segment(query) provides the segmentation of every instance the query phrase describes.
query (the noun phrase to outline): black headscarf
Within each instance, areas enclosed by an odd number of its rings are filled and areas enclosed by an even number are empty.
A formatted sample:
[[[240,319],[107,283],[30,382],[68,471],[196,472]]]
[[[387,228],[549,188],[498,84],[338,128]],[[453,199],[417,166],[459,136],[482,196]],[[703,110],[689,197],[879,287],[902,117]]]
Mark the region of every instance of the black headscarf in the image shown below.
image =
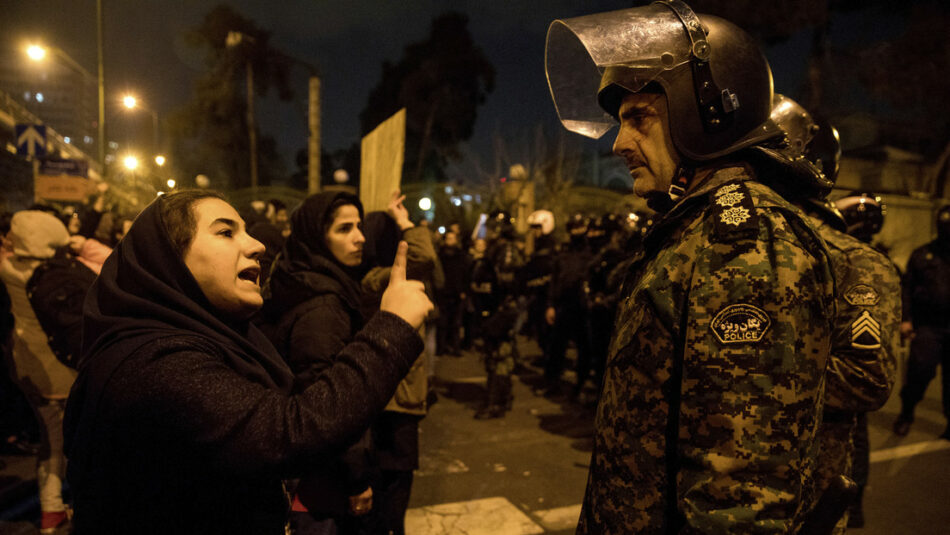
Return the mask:
[[[113,374],[129,356],[143,350],[158,341],[176,341],[189,348],[208,351],[222,359],[231,369],[248,380],[277,391],[290,394],[293,384],[293,374],[273,346],[259,330],[248,321],[226,322],[207,299],[181,257],[176,253],[161,217],[161,204],[164,199],[160,198],[145,208],[105,262],[99,276],[89,291],[84,306],[82,355],[79,364],[80,372],[70,394],[64,424],[67,453],[70,457],[70,479],[74,484],[83,478],[86,459],[73,454],[93,451],[100,403]]]
[[[340,206],[355,205],[362,220],[363,215],[362,204],[357,196],[343,192],[323,192],[308,197],[304,202],[291,216],[292,231],[275,263],[266,294],[265,314],[274,317],[315,296],[330,293],[336,294],[353,310],[359,310],[361,295],[360,283],[363,271],[358,267],[345,266],[337,260],[326,244],[326,234],[333,222],[333,212]]]
[[[84,306],[83,347],[80,368],[100,368],[98,361],[107,361],[117,345],[127,349],[132,345],[139,347],[158,338],[179,335],[188,335],[204,339],[218,348],[230,367],[245,378],[276,390],[289,391],[293,376],[269,341],[248,321],[227,322],[207,299],[181,257],[176,253],[162,220],[160,205],[163,199],[159,198],[148,206],[135,220],[129,232],[106,261],[98,278],[90,290]]]

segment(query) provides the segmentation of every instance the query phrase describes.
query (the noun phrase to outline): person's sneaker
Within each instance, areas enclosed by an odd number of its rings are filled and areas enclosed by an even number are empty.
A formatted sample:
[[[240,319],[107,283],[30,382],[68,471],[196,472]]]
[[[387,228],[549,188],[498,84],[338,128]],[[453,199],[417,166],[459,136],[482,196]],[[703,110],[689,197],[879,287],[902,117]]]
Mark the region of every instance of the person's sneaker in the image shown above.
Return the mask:
[[[909,419],[902,415],[901,414],[893,424],[893,433],[898,436],[902,437],[906,436],[909,432],[911,426],[912,420]]]

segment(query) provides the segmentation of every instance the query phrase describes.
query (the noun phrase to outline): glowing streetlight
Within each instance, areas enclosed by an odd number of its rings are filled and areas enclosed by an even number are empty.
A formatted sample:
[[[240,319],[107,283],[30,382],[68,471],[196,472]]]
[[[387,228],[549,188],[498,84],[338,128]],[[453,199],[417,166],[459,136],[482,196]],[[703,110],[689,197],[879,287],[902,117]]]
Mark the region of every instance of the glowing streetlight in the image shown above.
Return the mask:
[[[419,201],[418,205],[420,209],[424,211],[428,211],[432,207],[432,203],[431,199],[427,197],[422,197]]]
[[[175,188],[176,182],[174,179],[168,179],[166,183],[169,189]]]
[[[139,162],[138,158],[132,155],[127,155],[123,160],[123,164],[128,170],[133,171],[139,166]]]
[[[98,77],[94,76],[60,48],[55,46],[48,47],[35,44],[29,45],[24,51],[31,61],[43,61],[50,53],[54,54],[71,68],[76,71],[87,80],[97,81],[98,89],[98,163],[104,167],[106,159],[105,154],[105,119],[104,86],[102,57],[101,12],[97,13],[99,34],[98,39],[99,48],[98,59]]]
[[[34,44],[27,47],[26,51],[27,55],[31,60],[36,61],[40,61],[44,59],[47,53],[47,51],[44,47]]]
[[[154,110],[143,106],[135,96],[131,94],[127,94],[122,97],[122,102],[124,107],[129,110],[143,110],[151,115],[153,123],[153,145],[155,150],[159,150],[159,122],[158,113]]]
[[[166,158],[162,155],[157,155],[154,160],[156,164],[157,165],[161,167],[162,166],[166,163]]]

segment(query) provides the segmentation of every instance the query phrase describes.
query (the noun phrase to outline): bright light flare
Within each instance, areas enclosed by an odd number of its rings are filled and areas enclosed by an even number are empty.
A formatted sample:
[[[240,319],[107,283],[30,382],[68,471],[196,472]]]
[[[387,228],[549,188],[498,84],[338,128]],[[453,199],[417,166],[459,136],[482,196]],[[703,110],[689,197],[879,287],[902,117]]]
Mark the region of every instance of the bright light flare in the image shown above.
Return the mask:
[[[27,46],[26,53],[29,58],[34,61],[41,61],[46,57],[47,53],[47,49],[39,45],[34,45]]]
[[[130,95],[125,95],[122,100],[124,106],[128,109],[134,109],[137,105],[137,97]]]
[[[421,210],[426,211],[430,210],[432,206],[432,202],[430,198],[426,197],[422,197],[419,201],[418,205]]]
[[[175,187],[176,183],[177,182],[173,179],[168,179],[166,183],[169,189],[173,189]]]
[[[162,166],[166,163],[166,158],[162,155],[157,155],[154,160],[156,164],[157,165],[161,167]]]
[[[139,161],[137,157],[130,155],[123,158],[123,164],[128,170],[133,171],[139,166]]]

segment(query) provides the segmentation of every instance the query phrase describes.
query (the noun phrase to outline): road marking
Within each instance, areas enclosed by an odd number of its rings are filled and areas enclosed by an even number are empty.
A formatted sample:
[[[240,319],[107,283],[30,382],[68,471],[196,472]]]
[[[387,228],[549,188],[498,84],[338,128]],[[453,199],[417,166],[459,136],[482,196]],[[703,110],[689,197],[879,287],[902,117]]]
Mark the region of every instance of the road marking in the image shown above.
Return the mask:
[[[950,449],[950,441],[944,440],[933,440],[929,441],[921,442],[880,450],[870,452],[870,462],[872,463],[888,461],[917,455],[932,452]]]
[[[533,515],[547,531],[562,531],[571,529],[577,526],[581,511],[581,504],[579,504],[542,511],[536,511],[531,514]]]
[[[405,519],[405,532],[415,535],[447,535],[454,534],[477,535],[523,535],[544,534],[544,529],[504,497],[492,497],[482,499],[414,508],[407,511]]]

